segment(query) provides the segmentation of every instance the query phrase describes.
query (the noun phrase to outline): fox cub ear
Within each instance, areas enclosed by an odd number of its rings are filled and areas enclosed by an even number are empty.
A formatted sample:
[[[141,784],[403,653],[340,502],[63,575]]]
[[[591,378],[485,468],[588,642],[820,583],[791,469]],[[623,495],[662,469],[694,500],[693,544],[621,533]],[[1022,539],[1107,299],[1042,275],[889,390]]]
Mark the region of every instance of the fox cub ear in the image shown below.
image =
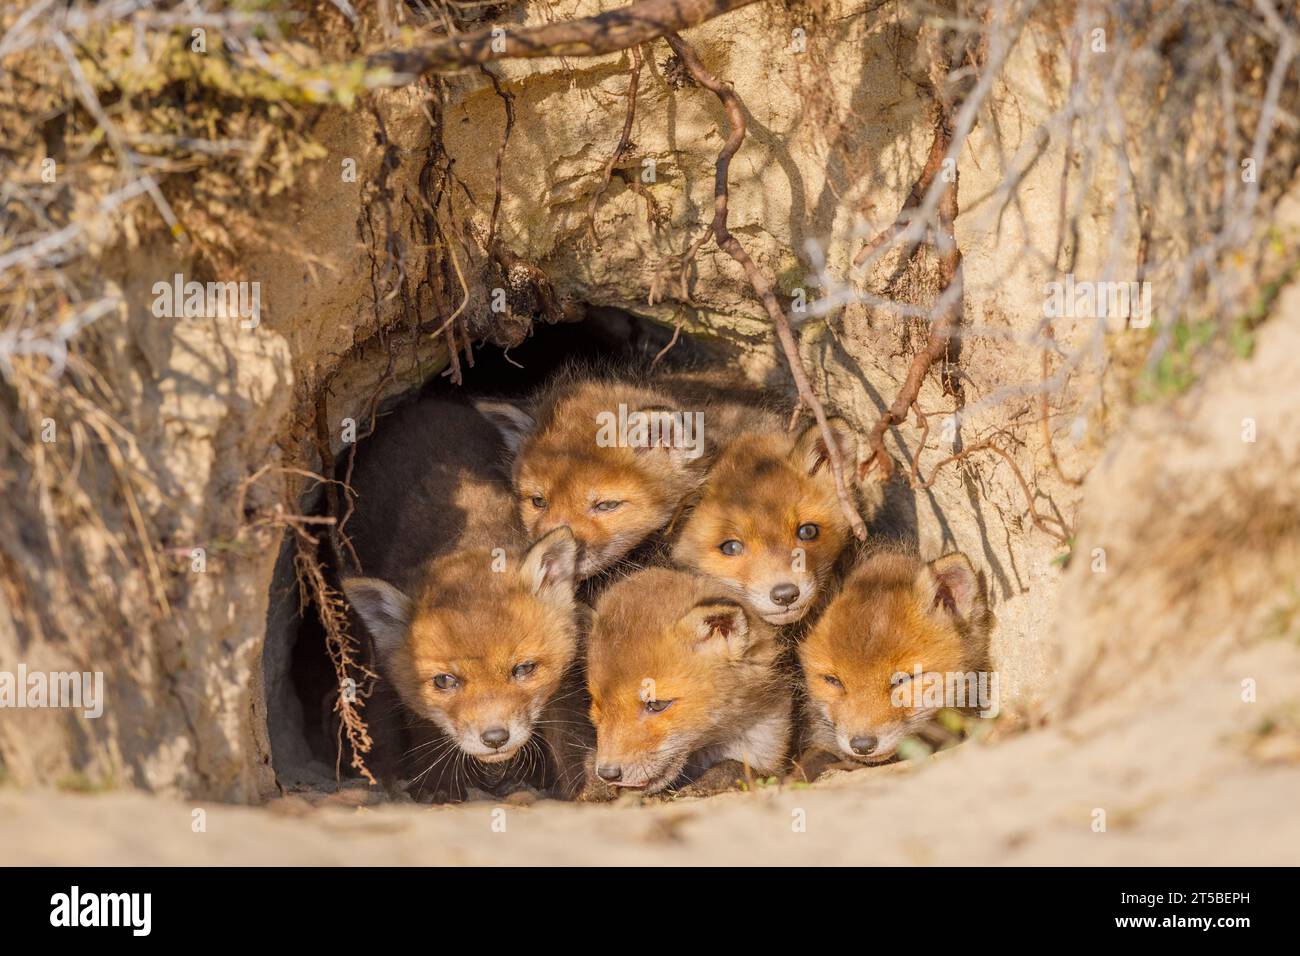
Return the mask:
[[[633,427],[633,416],[639,416],[635,419],[644,429],[644,442],[635,444],[635,452],[648,458],[653,454],[667,463],[672,469],[681,470],[703,453],[703,428],[696,428],[692,413],[661,405],[652,405],[637,409],[629,414],[629,430]]]
[[[409,627],[411,614],[410,601],[402,591],[387,582],[377,578],[349,577],[342,580],[343,590],[350,604],[360,617],[373,638],[377,650],[381,658],[387,657],[399,647]]]
[[[960,552],[946,555],[924,566],[918,573],[916,580],[916,588],[918,596],[927,613],[949,615],[963,621],[969,620],[974,612],[983,608],[985,600],[978,577],[969,559]]]
[[[537,541],[527,553],[521,566],[520,575],[523,584],[530,592],[545,601],[569,610],[574,606],[576,585],[577,544],[570,529],[566,526],[555,529]]]
[[[738,656],[748,647],[750,632],[749,623],[743,608],[734,602],[713,600],[699,603],[684,615],[680,622],[693,642],[694,649],[700,652]]]
[[[517,456],[524,443],[536,428],[536,421],[522,409],[515,405],[506,402],[486,400],[477,400],[472,403],[476,410],[491,422],[498,431],[512,458]]]
[[[790,457],[791,462],[797,467],[802,467],[810,475],[816,475],[829,461],[829,452],[819,426],[815,422],[801,434]],[[845,475],[848,480],[856,473],[855,465],[857,453],[857,437],[848,422],[841,418],[830,418],[827,423],[842,460],[846,462]]]

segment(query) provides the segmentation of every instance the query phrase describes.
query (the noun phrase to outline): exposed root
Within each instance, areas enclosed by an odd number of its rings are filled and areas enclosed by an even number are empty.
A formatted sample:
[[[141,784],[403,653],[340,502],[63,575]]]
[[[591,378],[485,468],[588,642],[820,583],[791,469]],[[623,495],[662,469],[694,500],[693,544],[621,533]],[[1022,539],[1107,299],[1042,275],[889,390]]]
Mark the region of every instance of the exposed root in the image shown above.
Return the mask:
[[[937,125],[924,167],[911,189],[894,221],[865,244],[853,258],[853,266],[860,267],[889,242],[898,236],[909,224],[909,215],[920,206],[936,178],[943,168],[943,162],[951,141],[951,128],[947,128],[942,120]],[[903,260],[909,259],[915,250],[915,242],[902,255]]]
[[[728,174],[730,161],[745,140],[746,121],[742,102],[731,86],[720,81],[706,69],[692,46],[675,33],[670,33],[665,37],[694,80],[717,95],[728,116],[731,130],[716,162],[714,216],[711,231],[719,247],[742,266],[750,283],[775,326],[777,336],[793,376],[801,403],[812,412],[824,440],[840,506],[856,537],[865,541],[867,534],[866,527],[849,493],[845,479],[843,457],[829,425],[827,416],[806,375],[792,329],[776,297],[771,283],[728,229]]]
[[[713,235],[712,230],[706,227],[688,246],[680,256],[661,267],[651,281],[647,304],[652,305],[663,298],[661,291],[667,276],[675,268],[677,274],[678,290],[677,298],[686,305],[693,308],[697,307],[690,294],[689,270],[701,248]]]
[[[314,603],[325,634],[326,649],[332,663],[338,683],[338,692],[333,709],[338,718],[336,779],[341,779],[341,766],[345,739],[351,752],[350,766],[374,786],[378,782],[366,765],[364,757],[374,746],[362,713],[365,701],[372,692],[378,676],[358,659],[359,645],[348,629],[348,606],[341,593],[330,586],[316,552],[320,541],[296,527],[294,564],[299,585],[300,612],[304,612],[309,603]]]
[[[990,438],[966,448],[943,459],[935,465],[928,479],[922,479],[920,461],[929,432],[928,415],[916,408],[916,412],[922,431],[921,439],[913,459],[910,485],[915,490],[927,490],[933,485],[943,467],[951,463],[963,461],[976,453],[988,451],[995,454],[1008,464],[1017,483],[1025,496],[1028,516],[1034,527],[1063,545],[1067,545],[1073,536],[1073,530],[1056,517],[1039,512],[1035,506],[1034,494],[1012,455]],[[1057,527],[1050,527],[1049,522]]]
[[[472,342],[465,311],[470,299],[469,289],[453,243],[449,241],[437,214],[445,199],[448,221],[454,233],[455,213],[450,190],[451,164],[441,143],[441,115],[440,86],[434,81],[429,100],[436,112],[427,114],[431,127],[431,145],[419,178],[420,211],[426,250],[426,266],[423,284],[428,288],[436,314],[444,318],[432,335],[445,337],[449,365],[445,373],[455,385],[462,381],[460,350],[463,344],[466,363],[473,368]],[[497,158],[497,188],[489,232],[494,232],[500,205],[500,182],[502,158],[513,120],[512,102],[508,94],[499,91],[506,105],[507,125]],[[452,310],[453,294],[448,262],[460,291],[460,303]],[[488,70],[483,71],[495,82],[495,78]]]
[[[916,402],[926,375],[934,363],[943,361],[942,381],[945,392],[961,400],[961,388],[953,356],[954,335],[960,325],[964,307],[962,257],[956,242],[954,225],[958,212],[958,179],[954,165],[951,181],[943,188],[936,210],[940,234],[939,285],[942,290],[937,303],[939,314],[933,318],[925,347],[914,356],[897,395],[873,426],[867,437],[869,453],[860,466],[859,477],[864,479],[874,467],[879,469],[879,481],[886,482],[894,475],[895,463],[885,447],[884,440],[889,429],[903,422]],[[908,211],[918,208],[944,166],[954,136],[954,110],[951,102],[940,93],[939,113],[925,167],[912,189],[896,221],[863,248],[855,259],[855,264],[866,262],[873,252],[906,228]],[[949,70],[948,59],[936,43],[934,74],[938,91]],[[914,255],[919,245],[914,243],[903,253],[905,261]]]
[[[513,95],[504,89],[495,73],[484,66],[480,66],[480,70],[490,81],[497,96],[501,99],[505,113],[505,123],[495,159],[495,179],[493,204],[485,248],[490,252],[495,248],[497,227],[502,198],[502,179],[504,154],[508,144],[514,123]]]
[[[643,60],[639,47],[632,47],[630,52],[632,60],[627,97],[627,108],[623,127],[619,142],[605,165],[601,182],[588,203],[587,211],[589,239],[593,246],[597,244],[598,240],[595,228],[595,217],[598,204],[601,197],[610,184],[615,166],[628,150],[630,142],[630,137],[635,115],[640,77],[643,66]]]
[[[674,326],[674,331],[672,336],[668,343],[654,356],[650,366],[652,370],[657,367],[659,363],[676,344],[679,340],[684,323],[684,317],[679,316]]]
[[[502,59],[550,57],[588,57],[617,52],[689,27],[750,4],[756,0],[641,0],[625,7],[578,20],[505,31],[504,35],[495,27],[487,27],[475,32],[448,36],[421,47],[381,52],[367,58],[367,70],[390,70],[395,73],[413,76],[474,66]]]
[[[1052,469],[1059,479],[1072,486],[1077,487],[1082,485],[1083,479],[1070,476],[1065,473],[1058,459],[1054,446],[1049,418],[1050,406],[1050,391],[1048,387],[1050,356],[1050,349],[1046,344],[1042,350],[1041,373],[1041,387],[1039,399],[1039,416],[1044,446],[1047,452]],[[1049,343],[1054,340],[1054,333],[1050,324],[1044,328],[1044,334]]]

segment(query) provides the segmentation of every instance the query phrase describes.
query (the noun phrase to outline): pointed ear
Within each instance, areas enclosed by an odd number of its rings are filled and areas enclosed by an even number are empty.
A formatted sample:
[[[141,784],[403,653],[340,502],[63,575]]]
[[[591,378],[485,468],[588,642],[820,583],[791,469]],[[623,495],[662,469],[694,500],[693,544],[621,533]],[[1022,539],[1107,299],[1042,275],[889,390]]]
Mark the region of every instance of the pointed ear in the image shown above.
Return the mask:
[[[552,531],[539,540],[526,554],[519,573],[524,585],[530,592],[546,602],[568,609],[573,608],[577,581],[576,575],[577,545],[569,527],[561,527]]]
[[[682,617],[680,622],[693,642],[694,650],[704,653],[720,653],[738,657],[750,644],[750,624],[743,609],[738,603],[719,600],[709,600],[696,605]]]
[[[477,400],[472,403],[476,410],[491,422],[500,434],[512,459],[518,454],[524,443],[536,428],[536,421],[521,408],[507,402],[484,400]]]
[[[681,468],[688,462],[699,457],[703,451],[702,415],[665,406],[648,406],[629,413],[629,422],[633,415],[644,416],[647,444],[636,446],[634,450],[639,454],[659,456],[666,459],[674,468]]]
[[[915,585],[918,597],[927,613],[948,615],[963,621],[969,620],[974,612],[983,608],[985,600],[977,575],[969,559],[963,553],[953,553],[942,557],[923,567],[918,573]]]
[[[790,457],[793,464],[806,470],[809,475],[816,475],[829,461],[829,452],[819,426],[815,422],[801,434]],[[856,462],[857,452],[857,436],[847,422],[840,418],[830,418],[827,423],[842,460],[846,462],[845,479],[851,481],[857,470],[852,467]]]
[[[376,578],[351,577],[342,579],[342,587],[348,601],[361,619],[370,633],[381,658],[385,658],[399,647],[409,628],[411,613],[410,601],[402,591],[385,581]]]

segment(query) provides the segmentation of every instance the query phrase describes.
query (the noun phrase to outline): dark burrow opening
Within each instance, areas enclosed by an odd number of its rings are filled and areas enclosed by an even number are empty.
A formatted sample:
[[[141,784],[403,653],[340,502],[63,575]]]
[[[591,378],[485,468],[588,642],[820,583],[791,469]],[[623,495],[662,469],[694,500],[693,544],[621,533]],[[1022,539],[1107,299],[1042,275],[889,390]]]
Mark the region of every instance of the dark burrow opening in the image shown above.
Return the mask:
[[[273,577],[263,655],[263,671],[272,764],[279,786],[286,791],[334,791],[340,784],[356,789],[364,780],[351,766],[352,750],[340,738],[333,710],[341,687],[327,648],[326,635],[317,606],[309,597],[300,610],[300,588],[295,568],[293,539],[287,536]],[[522,398],[570,362],[645,370],[662,351],[659,368],[711,365],[729,361],[725,346],[683,335],[665,352],[673,338],[673,329],[614,308],[588,307],[584,321],[560,325],[537,325],[527,341],[507,352],[488,343],[475,348],[473,368],[462,364],[463,383],[454,385],[440,375],[382,405],[374,430],[382,430],[386,414],[404,403],[428,394]],[[328,547],[319,552],[331,586],[338,587],[338,576]],[[324,497],[318,494],[304,505],[304,513],[327,514]],[[358,633],[356,640],[367,663],[370,656],[368,637]],[[356,449],[362,454],[366,439],[363,432]]]

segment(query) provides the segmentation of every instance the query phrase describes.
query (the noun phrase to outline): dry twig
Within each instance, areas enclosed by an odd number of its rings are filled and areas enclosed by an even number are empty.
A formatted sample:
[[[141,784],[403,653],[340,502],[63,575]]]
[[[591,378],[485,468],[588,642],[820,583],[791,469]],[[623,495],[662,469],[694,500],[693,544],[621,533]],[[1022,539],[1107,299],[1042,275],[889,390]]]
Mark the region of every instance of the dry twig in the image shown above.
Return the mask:
[[[690,45],[675,33],[668,33],[666,39],[693,78],[717,97],[726,111],[731,130],[715,164],[714,211],[712,234],[719,247],[742,266],[749,281],[771,319],[797,388],[800,400],[814,415],[825,444],[840,506],[856,537],[865,541],[867,534],[865,525],[846,485],[844,461],[823,406],[814,391],[803,367],[798,345],[788,320],[777,299],[771,283],[728,228],[728,173],[731,160],[744,141],[746,130],[745,113],[739,97],[731,86],[720,81],[709,72]]]

